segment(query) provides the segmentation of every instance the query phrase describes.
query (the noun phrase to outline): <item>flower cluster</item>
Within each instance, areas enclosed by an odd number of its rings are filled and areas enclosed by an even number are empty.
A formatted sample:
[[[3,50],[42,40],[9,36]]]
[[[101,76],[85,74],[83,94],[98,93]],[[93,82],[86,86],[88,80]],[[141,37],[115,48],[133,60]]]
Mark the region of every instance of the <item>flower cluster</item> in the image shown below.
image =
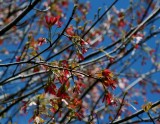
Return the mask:
[[[73,30],[73,26],[71,26],[67,28],[66,31],[67,35],[69,35],[71,37],[75,35]]]
[[[108,69],[106,69],[102,71],[99,75],[100,78],[103,86],[105,88],[105,92],[106,92],[103,98],[102,102],[106,101],[105,102],[109,105],[111,105],[115,104],[114,101],[113,95],[109,92],[108,88],[111,88],[113,91],[116,87],[116,79],[115,81],[113,73]]]
[[[45,16],[45,20],[48,26],[51,27],[56,24],[57,24],[57,27],[61,27],[62,26],[62,22],[60,22],[60,16]]]
[[[46,39],[41,37],[39,38],[38,39],[38,45],[41,46],[46,42]]]
[[[71,26],[67,28],[66,31],[65,31],[69,38],[74,44],[76,49],[77,49],[77,55],[79,59],[79,60],[83,60],[84,59],[83,54],[87,52],[87,50],[89,43],[80,37],[75,34],[73,28],[73,26]]]
[[[117,80],[113,79],[113,73],[108,69],[106,69],[102,71],[103,80],[103,84],[107,87],[111,87],[113,89],[117,88],[116,87],[116,81]]]
[[[72,116],[75,117],[77,117],[80,121],[83,117],[84,119],[84,114],[82,113],[84,113],[82,108],[83,108],[82,104],[82,100],[78,99],[79,98],[74,98],[70,103],[68,106],[68,108],[72,110]],[[78,111],[74,111],[78,108],[79,110]],[[82,109],[80,109],[80,108],[81,108]]]
[[[78,94],[82,93],[82,89],[81,91],[82,88],[86,88],[86,86],[83,82],[82,84],[82,81],[78,80],[79,81],[75,81],[75,86],[73,90],[73,92],[77,93]]]
[[[48,94],[56,95],[56,85],[52,82],[51,82],[47,84],[45,88],[45,93],[50,93]]]
[[[112,100],[112,94],[108,92],[108,93],[105,94],[103,98],[102,102],[106,101],[108,105],[110,105]]]

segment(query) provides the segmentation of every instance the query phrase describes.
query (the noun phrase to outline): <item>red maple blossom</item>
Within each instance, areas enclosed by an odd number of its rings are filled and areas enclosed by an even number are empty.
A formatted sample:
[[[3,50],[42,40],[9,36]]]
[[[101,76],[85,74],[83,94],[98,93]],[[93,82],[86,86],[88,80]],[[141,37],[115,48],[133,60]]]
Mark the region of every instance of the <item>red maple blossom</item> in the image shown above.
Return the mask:
[[[45,16],[45,20],[49,27],[53,26],[53,25],[57,22],[58,18],[53,16],[48,17],[50,16]]]

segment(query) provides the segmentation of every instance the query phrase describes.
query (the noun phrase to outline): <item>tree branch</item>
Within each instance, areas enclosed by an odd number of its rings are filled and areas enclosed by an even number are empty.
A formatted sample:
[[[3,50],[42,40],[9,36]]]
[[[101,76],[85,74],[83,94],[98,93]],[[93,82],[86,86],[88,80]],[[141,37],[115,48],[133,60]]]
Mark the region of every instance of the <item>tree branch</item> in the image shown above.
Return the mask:
[[[113,122],[113,124],[119,124],[123,122],[127,121],[145,112],[144,111],[142,108],[140,111],[139,109],[139,111],[135,113],[130,116],[123,118],[125,119],[118,120]],[[151,108],[152,108],[160,104],[160,101],[158,101],[154,103]]]
[[[14,26],[27,14],[38,4],[38,2],[42,1],[40,0],[36,0],[31,4],[29,4],[27,8],[18,16],[11,22],[2,29],[0,31],[0,36],[4,35],[4,34]]]

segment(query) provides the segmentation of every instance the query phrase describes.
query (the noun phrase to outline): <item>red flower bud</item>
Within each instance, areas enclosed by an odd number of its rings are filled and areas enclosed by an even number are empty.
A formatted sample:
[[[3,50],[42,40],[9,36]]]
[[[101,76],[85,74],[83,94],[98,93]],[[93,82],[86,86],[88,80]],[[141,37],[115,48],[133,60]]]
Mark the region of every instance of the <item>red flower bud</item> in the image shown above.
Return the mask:
[[[48,26],[52,26],[57,22],[58,18],[56,17],[50,16],[52,17],[46,16],[45,15],[46,24],[47,22]]]
[[[66,29],[66,33],[71,36],[75,35],[74,34],[73,27],[71,26]]]
[[[104,77],[108,77],[112,72],[108,69],[104,69],[106,70],[103,70],[102,74]]]
[[[84,58],[82,54],[80,52],[78,55],[79,60],[84,60]]]
[[[20,56],[16,56],[16,62],[20,62],[21,58]]]
[[[38,45],[41,46],[45,41],[46,43],[46,39],[41,37],[39,38],[38,39]]]

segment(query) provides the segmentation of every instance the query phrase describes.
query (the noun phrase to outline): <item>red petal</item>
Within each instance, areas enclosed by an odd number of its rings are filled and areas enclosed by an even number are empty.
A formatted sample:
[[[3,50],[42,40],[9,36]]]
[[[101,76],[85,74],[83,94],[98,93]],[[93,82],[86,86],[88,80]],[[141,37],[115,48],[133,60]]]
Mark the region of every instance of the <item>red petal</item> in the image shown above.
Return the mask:
[[[111,72],[109,69],[105,69],[104,71],[103,69],[102,75],[106,77],[108,77]]]
[[[20,62],[21,57],[20,56],[16,56],[16,62]]]
[[[57,22],[57,18],[55,17],[51,17],[50,19],[51,25],[53,25]]]
[[[50,18],[47,16],[45,16],[46,23],[49,25],[50,25]]]
[[[66,29],[66,33],[71,36],[75,35],[74,34],[73,29],[73,27],[71,26]]]

